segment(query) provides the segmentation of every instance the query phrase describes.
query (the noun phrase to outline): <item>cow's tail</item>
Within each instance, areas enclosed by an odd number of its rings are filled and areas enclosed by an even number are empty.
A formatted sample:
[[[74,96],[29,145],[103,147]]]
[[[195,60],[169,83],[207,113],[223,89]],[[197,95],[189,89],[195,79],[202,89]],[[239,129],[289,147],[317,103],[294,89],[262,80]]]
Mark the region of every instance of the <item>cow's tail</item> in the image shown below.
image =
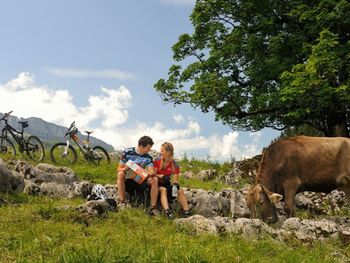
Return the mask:
[[[340,176],[339,176],[336,181],[338,186],[339,187],[350,186],[350,174],[344,174]]]

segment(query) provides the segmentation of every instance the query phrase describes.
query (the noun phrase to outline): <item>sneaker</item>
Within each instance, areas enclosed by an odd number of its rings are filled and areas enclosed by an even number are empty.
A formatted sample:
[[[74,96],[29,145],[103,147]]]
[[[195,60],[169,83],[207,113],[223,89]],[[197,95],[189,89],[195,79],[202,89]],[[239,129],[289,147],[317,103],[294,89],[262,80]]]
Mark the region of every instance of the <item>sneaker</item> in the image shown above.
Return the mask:
[[[188,210],[187,210],[183,212],[183,217],[186,218],[190,217],[192,215],[190,211]]]
[[[150,216],[158,216],[160,214],[159,210],[155,207],[151,207],[149,213]]]
[[[126,208],[130,208],[131,207],[130,203],[129,203],[125,201],[119,201],[118,203],[118,207],[120,211],[126,209]]]
[[[172,210],[168,209],[164,211],[167,218],[171,220],[174,219],[175,216],[174,215],[171,211]]]

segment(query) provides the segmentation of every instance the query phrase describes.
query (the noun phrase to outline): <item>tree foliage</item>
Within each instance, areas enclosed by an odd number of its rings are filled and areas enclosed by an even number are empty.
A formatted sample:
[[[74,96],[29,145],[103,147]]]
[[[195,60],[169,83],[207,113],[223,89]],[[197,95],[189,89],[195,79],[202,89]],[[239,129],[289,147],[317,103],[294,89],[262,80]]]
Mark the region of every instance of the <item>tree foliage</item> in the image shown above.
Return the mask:
[[[175,104],[188,103],[195,107],[199,107],[203,112],[214,111],[217,119],[237,130],[259,130],[265,127],[278,129],[307,124],[329,136],[340,135],[348,136],[350,95],[349,88],[350,52],[350,3],[346,0],[322,0],[318,1],[284,0],[198,0],[191,15],[194,30],[192,34],[182,34],[173,48],[175,64],[170,67],[168,78],[159,80],[154,86],[164,100]]]

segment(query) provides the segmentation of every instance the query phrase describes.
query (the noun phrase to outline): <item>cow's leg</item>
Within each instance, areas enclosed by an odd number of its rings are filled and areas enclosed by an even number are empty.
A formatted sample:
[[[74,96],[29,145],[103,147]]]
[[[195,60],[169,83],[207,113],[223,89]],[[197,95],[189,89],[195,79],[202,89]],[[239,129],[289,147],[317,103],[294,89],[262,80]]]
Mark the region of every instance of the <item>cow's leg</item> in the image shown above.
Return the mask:
[[[350,175],[348,174],[344,174],[346,175],[343,175],[338,178],[337,179],[337,183],[339,187],[338,189],[345,192],[347,199],[349,205],[350,203]]]
[[[349,186],[347,187],[340,187],[339,190],[344,191],[346,195],[348,204],[350,204],[350,187]]]
[[[283,184],[284,190],[285,196],[284,194],[285,207],[285,211],[288,218],[290,217],[294,217],[295,215],[295,196],[297,192],[300,185],[301,184],[297,181],[299,180],[288,180],[290,181],[285,181]]]

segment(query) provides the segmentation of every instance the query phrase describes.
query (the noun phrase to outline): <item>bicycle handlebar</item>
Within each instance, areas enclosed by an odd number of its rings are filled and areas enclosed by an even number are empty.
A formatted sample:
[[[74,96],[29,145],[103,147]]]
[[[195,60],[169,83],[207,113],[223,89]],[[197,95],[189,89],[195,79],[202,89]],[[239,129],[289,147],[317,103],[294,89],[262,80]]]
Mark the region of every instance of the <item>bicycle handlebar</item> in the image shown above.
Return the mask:
[[[68,129],[69,131],[74,125],[75,127],[75,121],[73,121]]]
[[[6,120],[10,115],[13,111],[11,111],[9,112],[4,114],[0,120]]]
[[[70,135],[70,131],[75,127],[75,121],[73,121],[70,126],[67,130],[67,132],[66,132],[64,137],[67,137],[65,136]]]

